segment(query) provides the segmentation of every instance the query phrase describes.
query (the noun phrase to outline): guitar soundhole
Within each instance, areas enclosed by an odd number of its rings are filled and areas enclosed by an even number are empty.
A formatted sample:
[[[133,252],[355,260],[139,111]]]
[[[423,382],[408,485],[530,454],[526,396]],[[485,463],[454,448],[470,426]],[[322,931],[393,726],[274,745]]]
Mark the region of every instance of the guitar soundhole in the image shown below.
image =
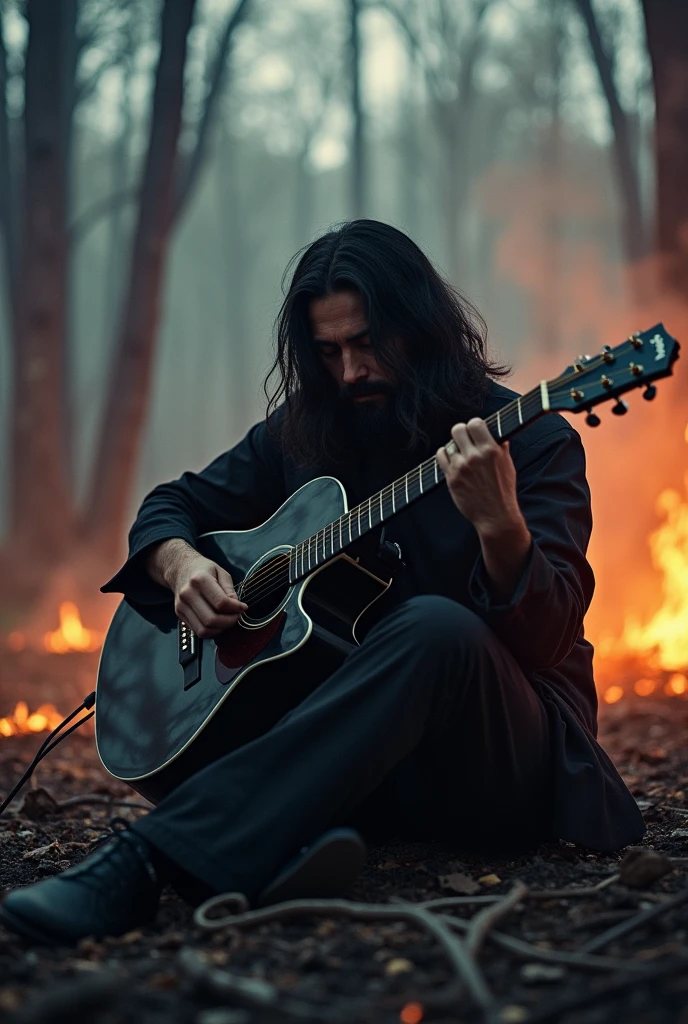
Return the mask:
[[[240,597],[250,606],[242,619],[249,622],[259,622],[271,616],[283,603],[289,591],[289,556],[285,553],[280,553],[253,567],[242,583]]]

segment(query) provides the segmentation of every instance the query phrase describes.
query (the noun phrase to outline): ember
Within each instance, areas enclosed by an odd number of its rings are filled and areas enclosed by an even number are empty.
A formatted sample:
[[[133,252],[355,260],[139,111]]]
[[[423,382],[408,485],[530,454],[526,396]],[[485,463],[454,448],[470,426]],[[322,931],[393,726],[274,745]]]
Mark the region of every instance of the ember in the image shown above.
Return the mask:
[[[60,604],[60,629],[45,633],[44,642],[45,649],[53,653],[62,654],[73,651],[90,652],[98,649],[102,644],[102,634],[93,630],[86,629],[82,624],[78,608],[74,603],[66,601]]]
[[[0,736],[7,737],[16,735],[51,731],[59,725],[63,718],[52,704],[44,704],[31,714],[25,701],[20,701],[16,705],[12,716],[0,718]]]

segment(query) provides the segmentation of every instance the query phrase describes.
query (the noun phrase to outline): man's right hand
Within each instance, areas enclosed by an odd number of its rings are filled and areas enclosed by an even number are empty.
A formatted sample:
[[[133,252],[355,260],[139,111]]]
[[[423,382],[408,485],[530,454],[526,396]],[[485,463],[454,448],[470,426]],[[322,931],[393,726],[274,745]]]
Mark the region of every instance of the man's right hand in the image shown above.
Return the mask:
[[[158,544],[148,555],[146,561],[146,569],[153,579],[173,590],[175,612],[178,618],[184,622],[201,638],[210,638],[235,625],[243,611],[249,607],[237,597],[231,575],[216,563],[200,554],[186,542],[176,537]]]

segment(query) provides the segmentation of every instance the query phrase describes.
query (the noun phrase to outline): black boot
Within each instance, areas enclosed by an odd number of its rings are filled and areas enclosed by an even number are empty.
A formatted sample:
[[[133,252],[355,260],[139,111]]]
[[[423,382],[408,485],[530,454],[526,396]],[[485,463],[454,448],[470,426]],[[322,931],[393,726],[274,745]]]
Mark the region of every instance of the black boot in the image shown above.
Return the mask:
[[[0,922],[7,928],[33,941],[45,944],[73,944],[85,936],[103,937],[119,935],[154,920],[159,902],[161,884],[151,858],[151,850],[143,838],[128,830],[118,833],[84,861],[56,876],[12,892],[0,907]]]

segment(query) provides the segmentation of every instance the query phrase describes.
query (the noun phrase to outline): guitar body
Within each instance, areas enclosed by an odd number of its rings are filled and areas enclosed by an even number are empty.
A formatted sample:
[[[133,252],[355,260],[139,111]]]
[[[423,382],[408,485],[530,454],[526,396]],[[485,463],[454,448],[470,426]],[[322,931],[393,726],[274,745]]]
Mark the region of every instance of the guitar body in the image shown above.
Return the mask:
[[[344,552],[302,580],[253,602],[234,628],[212,640],[194,638],[198,655],[186,674],[179,659],[185,639],[171,602],[135,607],[124,599],[115,613],[103,646],[96,687],[96,744],[104,768],[156,803],[187,778],[219,757],[267,731],[327,677],[357,645],[356,626],[364,611],[388,589],[390,582],[370,572]],[[282,568],[290,549],[347,511],[346,495],[340,482],[323,476],[304,485],[266,522],[253,530],[210,533],[200,538],[197,549],[226,569],[237,582],[256,569],[267,579]]]

